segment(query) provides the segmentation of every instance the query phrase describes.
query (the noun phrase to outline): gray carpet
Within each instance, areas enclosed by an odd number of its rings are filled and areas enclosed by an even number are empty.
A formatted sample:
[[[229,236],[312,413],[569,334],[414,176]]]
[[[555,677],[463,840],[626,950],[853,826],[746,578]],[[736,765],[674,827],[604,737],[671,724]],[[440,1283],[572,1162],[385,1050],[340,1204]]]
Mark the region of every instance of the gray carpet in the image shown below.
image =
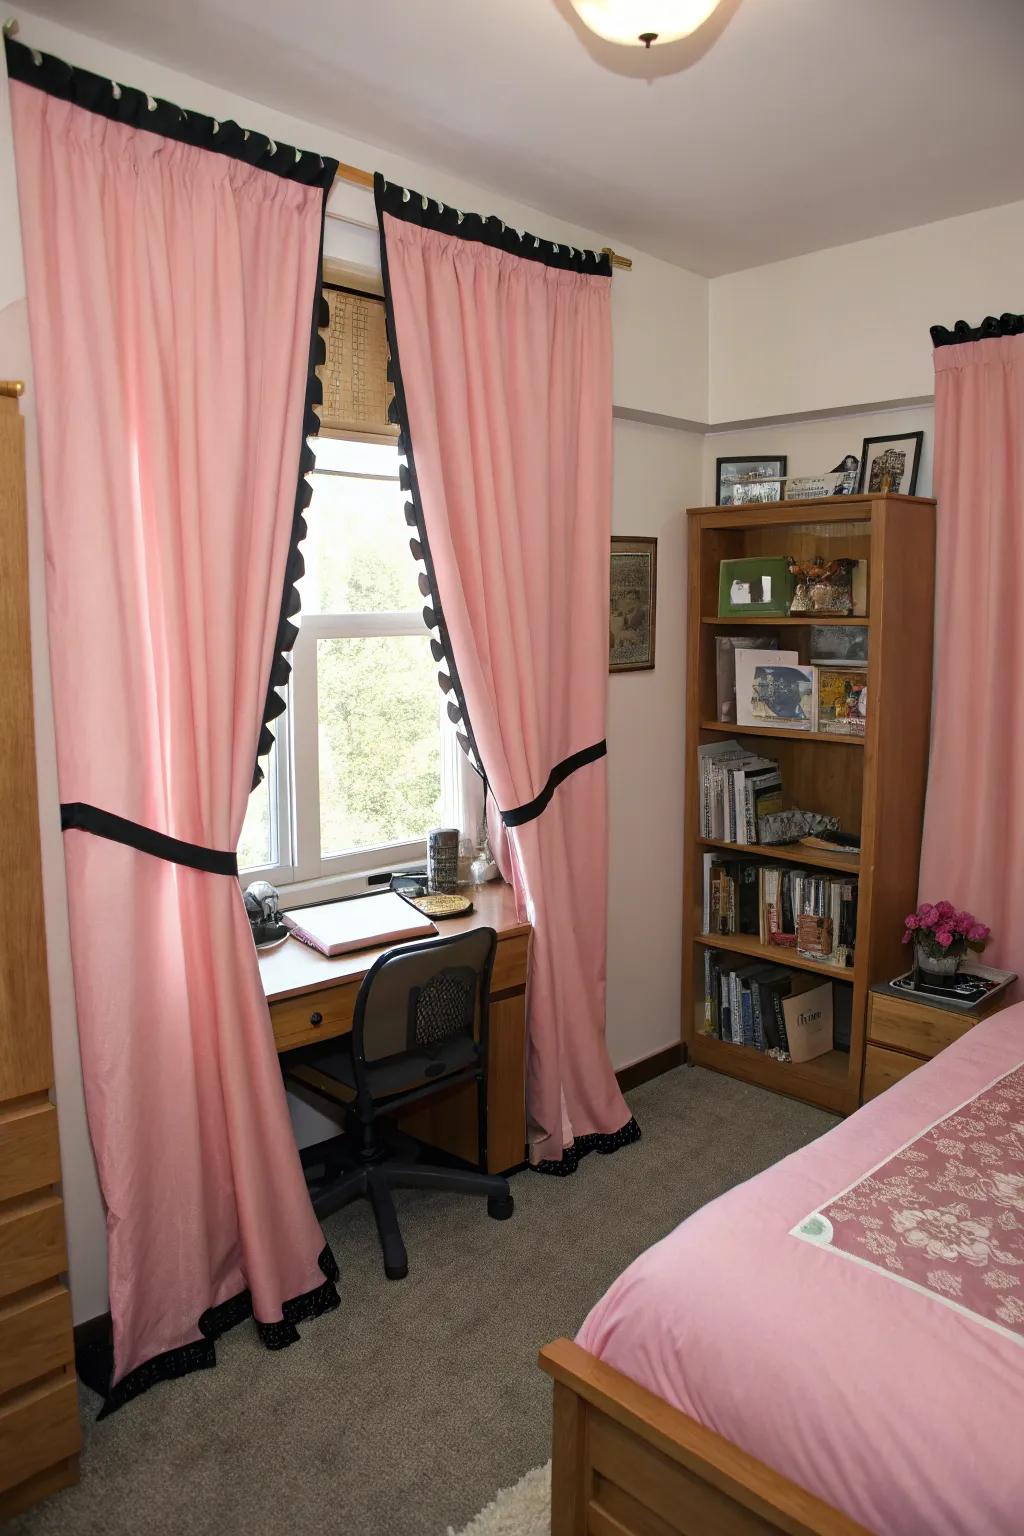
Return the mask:
[[[825,1113],[699,1069],[676,1069],[628,1096],[644,1133],[640,1143],[609,1157],[589,1156],[572,1179],[550,1179],[525,1172],[513,1178],[516,1214],[505,1224],[488,1220],[482,1201],[412,1192],[397,1195],[411,1272],[400,1284],[384,1280],[370,1208],[362,1202],[329,1220],[326,1232],[341,1266],[342,1308],[301,1328],[302,1342],[278,1354],[265,1353],[248,1324],[218,1342],[218,1368],[157,1387],[100,1424],[95,1423],[96,1398],[84,1391],[82,1482],[9,1526],[11,1536],[73,1533],[226,1536],[444,1536],[549,1454],[549,1382],[535,1366],[537,1348],[555,1336],[574,1333],[592,1304],[627,1263],[696,1208],[824,1132],[835,1120]]]

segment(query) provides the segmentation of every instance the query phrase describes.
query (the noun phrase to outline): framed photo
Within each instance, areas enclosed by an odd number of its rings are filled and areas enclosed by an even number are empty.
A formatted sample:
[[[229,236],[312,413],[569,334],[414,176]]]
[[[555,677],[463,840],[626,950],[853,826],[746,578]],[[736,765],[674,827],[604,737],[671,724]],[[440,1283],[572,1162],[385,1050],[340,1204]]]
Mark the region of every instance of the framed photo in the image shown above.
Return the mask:
[[[609,638],[609,672],[618,672],[653,669],[655,660],[657,566],[657,538],[613,536],[611,540]]]
[[[887,492],[915,495],[923,441],[923,430],[907,434],[864,439],[860,464],[859,492],[877,494]]]
[[[716,505],[732,505],[742,501],[777,501],[781,499],[781,480],[786,476],[788,459],[786,455],[720,457],[716,461]],[[749,477],[768,483],[749,487],[738,495],[735,490],[737,483]]]

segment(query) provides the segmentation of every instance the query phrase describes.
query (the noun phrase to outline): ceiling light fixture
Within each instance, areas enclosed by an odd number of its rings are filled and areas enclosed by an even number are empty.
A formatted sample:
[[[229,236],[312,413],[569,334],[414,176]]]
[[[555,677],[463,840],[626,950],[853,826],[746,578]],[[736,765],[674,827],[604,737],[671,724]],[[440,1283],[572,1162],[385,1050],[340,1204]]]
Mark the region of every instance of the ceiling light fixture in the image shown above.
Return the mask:
[[[718,6],[721,0],[571,0],[573,7],[587,27],[605,40],[625,45],[650,47],[654,44],[669,43],[690,35],[708,19]]]

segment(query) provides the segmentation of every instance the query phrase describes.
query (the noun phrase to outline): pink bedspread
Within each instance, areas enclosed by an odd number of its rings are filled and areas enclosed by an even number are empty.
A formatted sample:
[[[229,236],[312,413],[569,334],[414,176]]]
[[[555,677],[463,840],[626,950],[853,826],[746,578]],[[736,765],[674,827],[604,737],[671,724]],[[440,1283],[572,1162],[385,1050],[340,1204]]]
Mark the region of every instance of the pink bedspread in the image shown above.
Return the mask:
[[[816,1142],[698,1211],[625,1271],[588,1316],[577,1339],[583,1347],[883,1536],[1020,1536],[1024,1529],[1024,1331],[1024,1165],[1024,1073],[1024,1003],[1001,1012]]]

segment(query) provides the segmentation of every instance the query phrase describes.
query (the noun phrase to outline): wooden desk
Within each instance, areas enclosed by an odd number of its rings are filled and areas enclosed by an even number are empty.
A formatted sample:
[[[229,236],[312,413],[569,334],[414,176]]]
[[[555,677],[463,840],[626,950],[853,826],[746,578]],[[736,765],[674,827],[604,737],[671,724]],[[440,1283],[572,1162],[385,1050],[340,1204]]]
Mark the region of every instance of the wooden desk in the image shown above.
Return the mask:
[[[447,936],[481,926],[494,927],[498,936],[490,996],[490,1032],[488,1073],[488,1172],[501,1172],[520,1165],[525,1159],[525,997],[531,927],[517,921],[512,890],[501,882],[493,882],[474,892],[475,912],[437,924],[439,933]],[[351,1032],[356,995],[364,976],[384,949],[380,948],[329,958],[290,938],[279,947],[260,956],[260,968],[279,1054]],[[473,1085],[464,1085],[400,1117],[402,1128],[424,1141],[475,1163],[477,1154],[476,1100]]]

